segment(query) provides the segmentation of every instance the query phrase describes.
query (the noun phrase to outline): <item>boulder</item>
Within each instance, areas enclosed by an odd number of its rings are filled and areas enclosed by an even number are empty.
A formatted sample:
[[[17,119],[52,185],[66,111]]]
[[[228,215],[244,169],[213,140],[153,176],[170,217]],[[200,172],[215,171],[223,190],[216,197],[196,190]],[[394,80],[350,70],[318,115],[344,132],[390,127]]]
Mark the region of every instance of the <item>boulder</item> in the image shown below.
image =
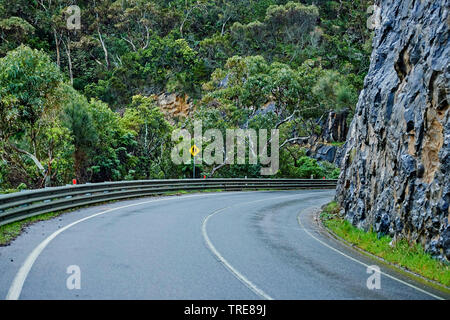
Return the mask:
[[[328,145],[320,145],[316,150],[316,151],[313,157],[318,160],[321,161],[327,161],[331,163],[334,163],[337,150],[337,147]]]

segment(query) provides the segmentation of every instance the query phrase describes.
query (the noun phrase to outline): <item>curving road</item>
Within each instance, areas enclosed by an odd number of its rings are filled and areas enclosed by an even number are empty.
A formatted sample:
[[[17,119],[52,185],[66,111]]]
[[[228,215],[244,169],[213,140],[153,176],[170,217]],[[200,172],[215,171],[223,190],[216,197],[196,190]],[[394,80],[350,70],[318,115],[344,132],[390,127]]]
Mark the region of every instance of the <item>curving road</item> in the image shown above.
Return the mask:
[[[367,273],[367,266],[378,263],[338,243],[321,230],[314,219],[313,211],[332,199],[334,191],[312,190],[308,191],[284,191],[209,193],[132,200],[83,209],[62,215],[58,218],[33,225],[9,246],[0,248],[0,297],[11,299],[240,299],[422,299],[450,298],[443,293],[415,282],[381,265],[380,289],[367,289],[367,278],[373,274]],[[69,266],[79,266],[82,289],[69,290],[66,285]]]

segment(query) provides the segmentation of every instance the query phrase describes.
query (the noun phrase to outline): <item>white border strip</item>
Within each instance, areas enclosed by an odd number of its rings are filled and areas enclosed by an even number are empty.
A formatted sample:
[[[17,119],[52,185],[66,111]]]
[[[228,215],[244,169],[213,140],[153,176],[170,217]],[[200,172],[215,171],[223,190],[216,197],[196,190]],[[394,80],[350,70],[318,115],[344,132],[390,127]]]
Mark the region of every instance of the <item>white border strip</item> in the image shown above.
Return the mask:
[[[81,219],[74,222],[58,230],[52,234],[39,244],[31,253],[26,259],[16,275],[14,279],[6,297],[6,300],[18,300],[20,296],[23,286],[28,275],[32,267],[36,260],[49,243],[60,234],[70,228],[80,223],[98,216],[111,212],[126,208],[137,206],[154,202],[200,197],[206,197],[222,195],[224,194],[217,194],[205,195],[201,195],[184,196],[177,198],[171,197],[141,202],[124,206],[118,207],[103,211]]]
[[[208,237],[206,229],[206,225],[209,219],[213,214],[205,219],[202,226],[202,233],[205,241],[207,245],[210,250],[228,270],[239,280],[243,283],[251,290],[256,294],[261,297],[267,300],[273,300],[273,298],[260,289],[232,266],[217,250],[212,243]]]
[[[202,225],[202,234],[207,246],[210,250],[227,269],[239,280],[251,290],[256,294],[264,299],[269,300],[274,300],[272,297],[259,288],[242,274],[238,271],[222,256],[214,246],[210,240],[208,236],[206,228],[208,222],[211,217],[237,205],[241,205],[271,200],[277,199],[286,198],[298,197],[298,193],[294,195],[286,196],[279,197],[269,198],[237,204],[226,207],[215,211],[205,218]]]
[[[300,214],[303,212],[300,212],[297,217],[298,222],[302,229],[304,231],[311,237],[325,246],[332,250],[349,259],[366,267],[370,266],[344,253],[339,250],[334,248],[316,237],[309,232],[305,227],[302,222],[300,218]],[[432,297],[439,300],[446,300],[443,298],[438,296],[424,290],[420,288],[409,283],[399,279],[384,272],[380,271],[381,274],[385,276],[401,283],[414,289]]]

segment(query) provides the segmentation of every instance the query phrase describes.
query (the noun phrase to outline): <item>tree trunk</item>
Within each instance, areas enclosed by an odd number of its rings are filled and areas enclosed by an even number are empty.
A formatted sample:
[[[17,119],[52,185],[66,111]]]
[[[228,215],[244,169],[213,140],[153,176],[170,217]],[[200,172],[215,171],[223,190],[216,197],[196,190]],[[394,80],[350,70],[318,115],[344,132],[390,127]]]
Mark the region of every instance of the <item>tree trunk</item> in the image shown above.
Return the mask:
[[[97,30],[99,38],[102,48],[104,52],[105,58],[106,68],[109,69],[109,65],[110,65],[109,61],[108,52],[102,37],[99,27],[98,26]]]
[[[54,31],[55,44],[56,48],[57,62],[58,67],[60,67],[60,50],[59,46],[60,44],[60,40],[58,38],[57,34],[56,29],[52,30]]]
[[[32,159],[40,171],[43,176],[45,177],[45,169],[38,159],[37,158],[37,157],[30,153],[15,146],[14,144],[10,143],[9,144],[14,150],[27,156],[31,159]]]
[[[65,46],[65,49],[68,60],[68,64],[69,70],[70,82],[72,86],[73,84],[73,79],[72,62],[71,57],[70,44],[70,40],[69,38],[67,43],[63,42]]]

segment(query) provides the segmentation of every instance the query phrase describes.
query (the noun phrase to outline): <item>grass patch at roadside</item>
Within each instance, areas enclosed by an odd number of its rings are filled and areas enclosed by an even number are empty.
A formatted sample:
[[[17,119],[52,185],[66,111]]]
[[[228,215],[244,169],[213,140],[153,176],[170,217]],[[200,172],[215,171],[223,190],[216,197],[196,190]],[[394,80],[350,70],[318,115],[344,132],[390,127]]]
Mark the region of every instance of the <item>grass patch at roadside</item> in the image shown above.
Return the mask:
[[[23,231],[25,227],[33,223],[40,221],[48,220],[58,216],[63,212],[57,213],[59,212],[51,212],[47,213],[33,217],[7,224],[0,227],[0,246],[4,246],[8,244],[20,235]]]
[[[418,244],[409,244],[406,240],[402,239],[391,245],[392,238],[388,236],[383,236],[379,237],[377,233],[372,231],[366,232],[355,227],[350,222],[338,216],[339,208],[337,202],[330,202],[324,209],[320,216],[321,220],[325,226],[332,231],[338,236],[366,251],[382,258],[391,263],[395,264],[422,276],[429,279],[436,281],[448,287],[450,286],[450,267],[442,262],[433,258],[430,254],[426,253],[422,245]]]
[[[218,192],[222,192],[225,190],[221,189],[206,189],[202,190],[187,190],[169,191],[164,192],[160,195],[168,196],[173,195],[182,195],[196,193],[205,193]]]

